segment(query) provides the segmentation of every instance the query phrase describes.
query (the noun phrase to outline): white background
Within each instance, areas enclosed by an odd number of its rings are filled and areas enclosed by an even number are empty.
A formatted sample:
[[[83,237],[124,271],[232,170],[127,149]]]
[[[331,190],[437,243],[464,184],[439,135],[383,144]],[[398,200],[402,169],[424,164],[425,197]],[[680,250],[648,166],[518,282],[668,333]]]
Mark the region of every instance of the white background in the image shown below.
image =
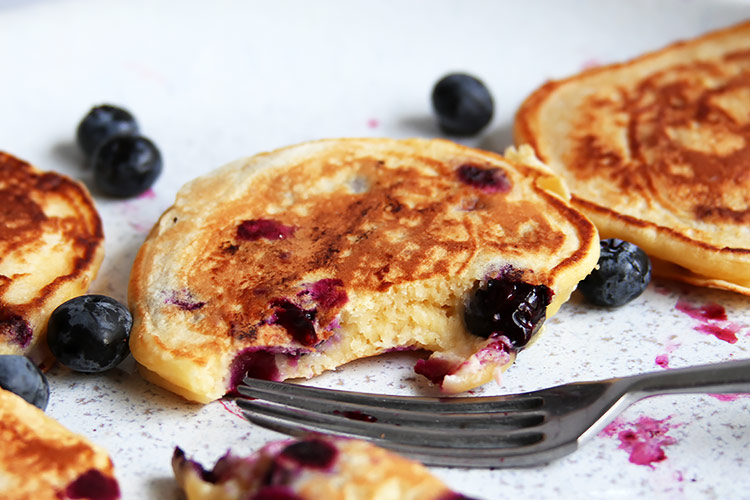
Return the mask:
[[[310,139],[350,136],[438,136],[428,100],[433,83],[449,71],[467,71],[483,79],[493,93],[497,112],[488,130],[462,143],[500,150],[511,143],[510,125],[521,99],[546,80],[575,73],[586,65],[616,61],[750,17],[750,3],[722,1],[438,1],[262,2],[134,0],[0,0],[0,148],[47,170],[59,171],[88,182],[90,174],[73,142],[75,126],[91,106],[107,102],[125,106],[138,117],[143,131],[161,147],[166,167],[151,196],[126,201],[110,200],[93,191],[105,225],[107,257],[92,290],[124,301],[131,262],[146,233],[186,180],[239,157]],[[478,498],[750,498],[746,459],[750,442],[750,398],[723,401],[706,395],[653,398],[633,406],[622,415],[623,429],[642,417],[664,420],[674,444],[664,447],[667,459],[651,466],[631,464],[617,437],[598,436],[568,457],[542,468],[472,471],[433,469],[455,489]],[[614,311],[586,307],[577,295],[549,322],[545,336],[518,359],[505,376],[504,387],[488,386],[476,394],[522,391],[562,382],[658,370],[656,356],[668,356],[670,367],[748,357],[750,314],[748,298],[655,281],[640,299]],[[139,379],[131,360],[106,375],[82,376],[57,367],[49,374],[53,392],[48,412],[70,428],[106,447],[113,457],[125,499],[180,498],[168,463],[175,444],[209,465],[229,448],[244,454],[281,435],[250,425],[218,402],[205,406],[190,404]],[[319,385],[396,393],[432,392],[410,371],[415,358],[401,354],[352,364],[311,382]],[[694,331],[695,321],[675,309],[678,299],[699,306],[713,301],[726,306],[731,323],[743,326],[734,345]]]

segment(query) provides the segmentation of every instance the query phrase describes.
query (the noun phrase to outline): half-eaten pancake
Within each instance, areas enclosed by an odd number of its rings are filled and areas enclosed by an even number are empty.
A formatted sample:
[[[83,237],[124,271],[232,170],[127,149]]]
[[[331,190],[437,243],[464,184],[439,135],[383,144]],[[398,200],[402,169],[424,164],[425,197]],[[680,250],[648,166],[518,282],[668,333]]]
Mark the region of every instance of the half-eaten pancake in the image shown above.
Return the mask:
[[[104,254],[102,223],[93,202],[84,186],[58,173],[39,171],[29,164],[0,151],[0,354],[25,354],[40,365],[46,366],[52,358],[45,339],[47,321],[53,309],[67,300],[86,292],[99,269]]]
[[[0,498],[7,500],[63,500],[70,499],[115,500],[120,497],[119,485],[114,475],[113,464],[106,451],[67,429],[42,411],[11,392],[0,389],[0,479]]]
[[[187,500],[243,500],[247,499],[342,500],[471,500],[452,491],[423,465],[361,440],[314,435],[300,440],[287,440],[270,443],[250,456],[242,457],[228,453],[219,459],[211,470],[204,469],[199,463],[187,458],[180,448],[175,450],[172,462],[175,477]]]
[[[540,159],[562,176],[573,194],[572,203],[588,215],[597,226],[602,238],[615,237],[634,242],[653,257],[675,264],[670,270],[684,269],[688,272],[668,274],[684,281],[747,293],[750,288],[750,83],[750,21],[688,41],[681,42],[629,62],[596,68],[564,80],[549,82],[528,97],[515,117],[515,143],[532,145]],[[655,275],[666,267],[654,267]]]
[[[335,139],[305,143],[234,162],[184,186],[141,247],[130,276],[129,301],[134,318],[130,348],[147,378],[193,401],[208,402],[232,391],[245,375],[278,380],[313,376],[356,359],[393,350],[422,349],[434,353],[428,361],[420,360],[415,368],[449,392],[461,392],[485,383],[514,359],[515,353],[533,339],[545,317],[553,315],[598,260],[598,235],[592,223],[567,203],[567,193],[557,177],[534,157],[529,148],[508,158],[441,140]],[[465,302],[490,283],[497,285],[483,300],[505,289],[508,296],[497,304],[506,320],[527,327],[527,338],[518,339],[515,329],[485,331],[482,336],[470,334],[463,319]]]

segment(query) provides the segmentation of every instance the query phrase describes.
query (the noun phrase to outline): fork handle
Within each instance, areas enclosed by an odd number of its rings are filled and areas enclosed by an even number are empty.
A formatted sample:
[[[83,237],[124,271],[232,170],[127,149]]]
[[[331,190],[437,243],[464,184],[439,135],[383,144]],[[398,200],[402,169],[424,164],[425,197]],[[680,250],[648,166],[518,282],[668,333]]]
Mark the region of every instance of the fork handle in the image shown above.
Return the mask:
[[[653,372],[619,379],[628,384],[628,392],[640,394],[644,397],[650,395],[680,393],[750,393],[750,360],[741,360],[702,365],[692,367],[673,369],[661,372]]]

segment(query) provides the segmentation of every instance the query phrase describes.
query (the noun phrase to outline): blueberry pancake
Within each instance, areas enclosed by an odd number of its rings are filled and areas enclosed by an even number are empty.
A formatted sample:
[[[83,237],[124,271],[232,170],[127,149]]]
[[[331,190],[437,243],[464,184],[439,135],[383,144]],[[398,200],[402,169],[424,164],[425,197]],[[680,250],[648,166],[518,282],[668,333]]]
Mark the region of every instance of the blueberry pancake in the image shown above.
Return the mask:
[[[47,365],[51,358],[45,339],[47,319],[53,310],[63,302],[86,291],[97,273],[103,257],[103,234],[101,220],[87,190],[83,185],[57,173],[39,171],[29,164],[0,151],[0,354],[25,354],[41,365]]]
[[[531,144],[541,160],[562,176],[572,192],[572,204],[588,215],[598,228],[602,238],[615,237],[636,243],[655,259],[654,274],[693,283],[750,294],[750,102],[750,21],[691,40],[681,42],[624,63],[596,68],[566,79],[547,83],[527,98],[517,114],[515,126],[516,144]]]
[[[130,277],[129,301],[134,320],[130,347],[145,377],[191,400],[207,403],[233,390],[245,375],[269,379],[307,378],[359,358],[394,350],[417,349],[433,353],[428,360],[419,360],[415,369],[452,394],[482,385],[514,360],[515,354],[537,335],[545,318],[551,316],[596,264],[599,249],[597,230],[584,216],[568,205],[563,184],[527,150],[509,152],[509,158],[439,140],[337,139],[305,143],[237,161],[184,185],[171,208],[164,213],[140,249]]]
[[[270,443],[249,457],[240,457],[228,453],[217,461],[212,470],[206,470],[198,463],[187,458],[182,450],[176,448],[172,462],[175,477],[188,500],[256,500],[273,499],[296,500],[471,500],[450,490],[422,465],[364,441],[326,436],[312,436],[301,440],[289,440]]]
[[[114,474],[113,465],[106,451],[93,444],[83,437],[71,432],[42,411],[11,392],[0,389],[0,489],[0,498],[7,500],[65,500],[70,499],[115,500],[120,497],[119,486]]]

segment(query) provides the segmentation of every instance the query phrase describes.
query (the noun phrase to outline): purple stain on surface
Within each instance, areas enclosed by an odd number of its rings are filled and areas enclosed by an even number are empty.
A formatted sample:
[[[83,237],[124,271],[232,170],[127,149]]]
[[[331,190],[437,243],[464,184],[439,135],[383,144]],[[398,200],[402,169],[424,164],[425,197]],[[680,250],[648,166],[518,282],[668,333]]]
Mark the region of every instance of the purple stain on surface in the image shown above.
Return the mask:
[[[68,485],[65,491],[65,495],[71,499],[106,500],[116,500],[120,498],[120,490],[116,479],[107,476],[95,469],[90,469]]]
[[[334,410],[333,414],[342,416],[348,419],[353,420],[368,422],[376,422],[379,420],[373,416],[357,410],[351,411],[344,411]]]
[[[30,345],[33,335],[33,331],[29,323],[19,315],[10,313],[6,311],[0,311],[0,336],[9,339],[9,341],[18,345],[22,348],[26,348]]]
[[[665,369],[669,369],[669,359],[667,354],[664,354],[656,356],[655,360],[655,364]]]
[[[255,241],[262,238],[270,240],[274,240],[285,239],[293,235],[296,230],[294,226],[288,226],[274,220],[260,218],[262,219],[243,220],[237,228],[237,238],[241,240],[250,241]]]
[[[342,306],[349,300],[342,280],[336,279],[326,278],[313,283],[309,289],[313,299],[324,309],[334,309]]]
[[[714,336],[718,339],[733,344],[738,341],[737,335],[742,327],[739,325],[729,323],[729,324],[723,326],[714,324],[702,324],[695,327],[694,330],[703,333]]]
[[[653,464],[664,461],[667,457],[663,447],[675,444],[676,440],[666,434],[671,428],[667,422],[671,417],[661,420],[657,420],[642,415],[637,421],[630,423],[625,423],[621,420],[617,419],[606,427],[601,434],[610,437],[616,436],[620,441],[619,449],[629,452],[629,461],[637,465],[643,465],[655,468]]]
[[[172,291],[164,301],[165,303],[174,305],[185,311],[195,311],[205,306],[205,302],[201,301],[196,301],[188,290],[181,290],[177,291]]]
[[[675,308],[701,323],[692,329],[698,332],[713,336],[720,340],[733,344],[737,342],[737,335],[744,326],[729,322],[725,308],[719,304],[711,303],[698,307],[679,299]]]
[[[145,191],[139,195],[138,194],[137,199],[152,199],[156,198],[156,194],[151,187]]]
[[[373,129],[377,128],[380,124],[379,120],[375,118],[370,118],[367,122],[367,126],[372,129]]]
[[[601,66],[603,64],[598,59],[594,58],[590,58],[584,61],[583,61],[580,67],[581,71],[583,71]]]
[[[229,392],[233,392],[246,376],[252,378],[264,380],[279,381],[281,378],[276,361],[276,355],[267,351],[251,348],[240,352],[234,359],[230,367],[230,379]]]
[[[499,168],[485,168],[470,164],[463,164],[457,170],[458,179],[463,183],[489,193],[506,192],[510,190],[511,185],[510,181],[504,171]]]
[[[692,318],[701,321],[713,320],[724,321],[728,319],[726,311],[724,307],[716,303],[709,303],[699,307],[697,307],[685,301],[679,300],[675,306],[676,309],[686,314]]]
[[[468,497],[464,495],[458,493],[452,492],[448,492],[444,494],[443,494],[435,500],[478,500],[471,497]]]
[[[746,398],[750,398],[750,395],[746,394],[707,394],[710,396],[720,401],[726,402],[730,402]]]

